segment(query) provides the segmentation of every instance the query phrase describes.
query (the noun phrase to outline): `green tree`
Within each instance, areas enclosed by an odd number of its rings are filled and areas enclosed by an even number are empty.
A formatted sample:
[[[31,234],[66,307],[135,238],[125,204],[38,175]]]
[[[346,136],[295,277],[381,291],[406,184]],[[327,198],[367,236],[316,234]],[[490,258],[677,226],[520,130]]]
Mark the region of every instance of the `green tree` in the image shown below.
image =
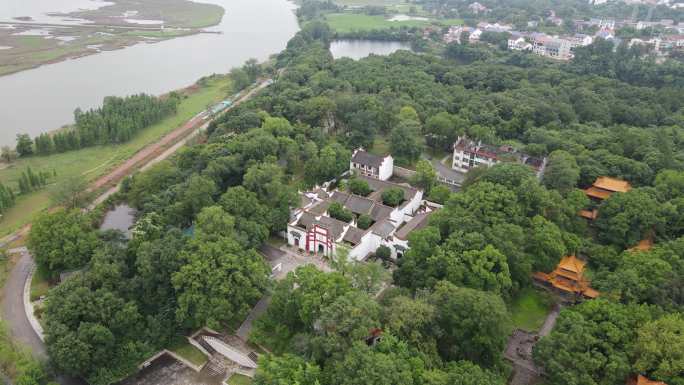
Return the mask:
[[[399,162],[407,164],[415,162],[419,157],[422,151],[421,125],[416,112],[412,107],[405,107],[401,109],[399,116],[399,122],[390,134],[390,148],[393,155]]]
[[[381,341],[375,347],[370,347],[363,341],[357,341],[346,353],[343,359],[333,362],[330,380],[330,385],[413,385],[424,369],[421,361],[412,359],[407,344],[390,335],[384,335]]]
[[[80,175],[74,175],[76,176],[71,176],[58,183],[56,187],[50,191],[52,199],[54,203],[62,205],[68,209],[82,208],[87,202],[90,195],[88,191],[88,184],[84,177]]]
[[[503,385],[506,383],[505,379],[495,372],[484,369],[477,365],[469,361],[459,361],[457,362],[450,362],[447,366],[444,371],[436,370],[430,372],[424,376],[425,385]]]
[[[427,119],[425,126],[426,141],[429,146],[436,150],[446,150],[455,142],[458,135],[463,133],[463,123],[461,119],[446,112],[440,112]]]
[[[392,187],[382,192],[382,200],[385,205],[393,207],[397,207],[405,200],[404,194],[404,190],[398,187]]]
[[[345,208],[338,202],[333,202],[328,208],[328,213],[331,217],[339,220],[346,223],[351,222],[353,218],[353,213]]]
[[[563,150],[556,150],[549,155],[548,164],[544,173],[543,180],[544,185],[550,189],[555,189],[564,193],[569,191],[575,187],[579,179],[580,173],[580,169],[573,155]]]
[[[349,189],[352,193],[358,195],[365,196],[369,195],[372,191],[367,181],[357,178],[351,178],[348,183]]]
[[[639,330],[634,355],[637,359],[633,366],[641,373],[648,374],[649,378],[666,382],[667,384],[678,385],[684,384],[684,317],[679,313],[667,315],[657,320],[646,323]]]
[[[354,290],[342,295],[330,304],[322,308],[321,315],[317,322],[318,333],[313,341],[314,349],[314,355],[320,357],[329,357],[336,353],[342,353],[348,349],[357,341],[363,341],[369,337],[370,331],[380,326],[380,306],[371,298],[366,293]]]
[[[1,150],[0,151],[0,158],[6,162],[6,163],[10,163],[14,161],[18,156],[18,155],[17,151],[13,149],[8,146],[2,146]]]
[[[100,245],[96,232],[89,222],[87,217],[79,211],[75,210],[69,211],[59,210],[52,213],[41,214],[33,223],[29,234],[27,246],[33,255],[39,267],[49,273],[51,277],[57,277],[60,272],[81,267],[89,261],[93,253]]]
[[[428,196],[428,200],[440,204],[445,205],[451,194],[451,190],[446,186],[441,184],[432,188]]]
[[[436,320],[436,326],[440,328],[442,334],[437,342],[440,355],[446,360],[459,360],[464,359],[480,363],[489,367],[497,365],[501,362],[501,355],[511,329],[509,316],[505,304],[498,295],[467,288],[461,288],[447,282],[442,281],[435,286],[435,290],[430,296],[430,302],[437,309]]]
[[[455,255],[450,256],[455,259],[455,274],[460,277],[459,282],[451,282],[467,287],[480,290],[491,291],[506,296],[509,292],[512,286],[512,282],[506,257],[501,252],[491,245],[487,245],[483,250],[471,250]]]
[[[363,214],[358,217],[357,222],[357,227],[363,230],[367,229],[372,225],[373,221],[373,220],[369,215]]]
[[[427,160],[422,159],[417,162],[416,167],[416,173],[411,179],[411,184],[420,188],[424,190],[426,194],[429,194],[437,182],[437,175],[435,170],[431,163]]]
[[[320,385],[321,371],[319,367],[314,363],[307,362],[303,359],[297,356],[289,354],[280,356],[268,355],[260,359],[259,364],[254,380],[254,385],[286,385],[290,384],[305,385]]]
[[[563,232],[553,223],[540,216],[534,216],[531,221],[531,228],[528,233],[525,251],[531,255],[533,263],[533,268],[540,271],[551,271],[557,264],[561,257],[567,254],[568,252],[563,239]]]
[[[662,207],[653,196],[652,191],[637,188],[624,193],[614,193],[599,206],[599,216],[595,223],[599,231],[599,239],[623,249],[633,246],[646,236],[649,231],[660,226],[665,222],[662,213]]]
[[[184,251],[181,258],[188,261],[178,272],[173,275],[172,281],[178,296],[178,306],[176,316],[180,324],[190,328],[195,328],[205,325],[219,329],[231,321],[244,319],[253,305],[260,299],[267,285],[270,271],[262,257],[255,250],[244,250],[233,238],[220,236],[215,239],[207,240],[200,238],[192,241]]]
[[[535,361],[545,369],[551,385],[567,384],[568,379],[572,379],[578,384],[594,385],[623,383],[632,372],[630,354],[635,347],[638,328],[651,319],[650,310],[644,306],[631,305],[627,306],[600,299],[585,302],[577,306],[565,309],[561,312],[556,325],[550,335],[541,339],[535,346],[533,353]]]
[[[28,134],[17,134],[16,141],[17,141],[16,150],[20,157],[24,157],[29,156],[33,154],[33,142]]]

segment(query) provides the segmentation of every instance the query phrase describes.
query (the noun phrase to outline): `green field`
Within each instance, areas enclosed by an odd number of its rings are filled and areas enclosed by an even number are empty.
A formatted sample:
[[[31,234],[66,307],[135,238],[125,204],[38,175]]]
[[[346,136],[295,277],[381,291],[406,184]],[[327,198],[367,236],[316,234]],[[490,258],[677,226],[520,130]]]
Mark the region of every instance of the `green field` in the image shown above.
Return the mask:
[[[345,13],[331,13],[326,15],[326,20],[330,27],[336,31],[342,33],[346,33],[356,31],[365,31],[403,27],[423,27],[431,25],[439,25],[443,26],[462,25],[463,19],[438,19],[418,20],[390,21],[390,16],[376,15],[370,15],[359,13],[343,12]]]
[[[228,380],[228,384],[231,385],[251,385],[254,381],[249,377],[243,375],[237,374],[233,374]]]
[[[179,106],[177,114],[166,119],[161,122],[142,131],[130,141],[124,144],[116,145],[97,146],[75,151],[47,156],[36,156],[18,160],[0,171],[0,182],[16,189],[20,175],[29,166],[35,171],[57,171],[56,182],[42,190],[23,196],[18,197],[16,205],[6,212],[0,221],[0,236],[6,235],[31,221],[34,215],[50,206],[50,189],[66,178],[81,175],[88,180],[93,180],[102,175],[130,157],[145,146],[156,141],[164,135],[183,124],[210,104],[224,98],[231,93],[230,81],[226,76],[210,80],[206,85],[184,99]]]
[[[512,321],[515,327],[528,331],[538,331],[543,324],[552,306],[552,301],[548,293],[530,288],[526,288],[521,291],[513,301],[510,308]]]
[[[383,15],[371,15],[352,13],[332,13],[325,16],[331,28],[338,32],[345,33],[355,31],[363,31],[381,29],[386,29],[394,27],[417,27],[429,25],[430,21],[417,20],[399,21],[391,21]]]
[[[192,345],[185,339],[179,339],[179,341],[168,349],[171,351],[186,359],[195,365],[200,366],[204,365],[208,360],[206,355],[205,355],[198,349]]]

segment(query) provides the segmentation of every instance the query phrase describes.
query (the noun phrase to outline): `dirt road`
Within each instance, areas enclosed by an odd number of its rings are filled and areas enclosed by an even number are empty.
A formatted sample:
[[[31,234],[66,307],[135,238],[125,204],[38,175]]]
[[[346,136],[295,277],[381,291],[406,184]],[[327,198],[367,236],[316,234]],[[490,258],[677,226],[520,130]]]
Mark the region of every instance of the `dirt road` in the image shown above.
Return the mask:
[[[206,115],[206,111],[194,117],[182,126],[169,133],[157,142],[147,146],[135,154],[125,162],[118,166],[113,170],[95,181],[89,191],[97,191],[108,186],[112,187],[117,184],[124,178],[149,163],[156,163],[167,158],[182,146],[173,146],[197,131],[207,127],[211,119],[205,119]],[[271,84],[271,81],[267,79],[261,82],[255,87],[244,95],[240,96],[226,111],[231,110],[243,102],[249,99],[259,91]],[[110,191],[106,192],[111,195]]]

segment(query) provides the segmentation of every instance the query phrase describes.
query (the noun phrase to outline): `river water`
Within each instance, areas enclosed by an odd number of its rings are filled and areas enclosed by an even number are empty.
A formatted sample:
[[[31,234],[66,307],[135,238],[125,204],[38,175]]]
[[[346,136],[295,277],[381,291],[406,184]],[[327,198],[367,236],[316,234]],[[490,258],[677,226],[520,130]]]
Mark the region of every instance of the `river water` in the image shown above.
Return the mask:
[[[122,96],[142,92],[153,94],[160,94],[190,85],[203,76],[215,73],[225,73],[250,58],[263,60],[285,48],[286,43],[299,29],[294,12],[296,5],[286,0],[202,0],[202,2],[220,5],[226,9],[226,13],[220,25],[209,29],[223,34],[202,34],[170,40],[153,44],[140,44],[120,50],[101,53],[86,57],[49,65],[11,75],[0,77],[0,145],[13,145],[17,133],[27,133],[33,136],[73,122],[73,110],[78,107],[85,109],[99,106],[105,96],[114,95]],[[0,3],[48,2],[52,4],[66,4],[62,10],[50,5],[49,11],[70,11],[74,4],[86,4],[89,0],[0,0]],[[16,15],[21,11],[12,11]]]
[[[331,43],[330,50],[335,59],[346,57],[356,60],[366,57],[372,54],[377,55],[388,55],[399,50],[410,50],[410,44],[402,42],[363,40],[336,40]]]

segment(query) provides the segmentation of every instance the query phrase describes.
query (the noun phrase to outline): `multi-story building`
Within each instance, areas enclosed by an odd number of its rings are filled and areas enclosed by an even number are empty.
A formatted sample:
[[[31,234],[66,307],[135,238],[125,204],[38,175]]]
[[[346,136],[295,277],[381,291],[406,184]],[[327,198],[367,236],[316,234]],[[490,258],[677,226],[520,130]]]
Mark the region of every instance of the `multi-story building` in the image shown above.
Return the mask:
[[[394,165],[392,155],[380,156],[370,153],[360,148],[354,151],[350,163],[350,171],[362,175],[381,180],[388,180],[392,175]]]
[[[489,167],[502,162],[513,162],[528,165],[533,169],[538,177],[541,177],[546,165],[546,158],[538,158],[519,152],[509,145],[496,146],[485,144],[471,140],[466,137],[459,137],[453,148],[452,168],[457,171],[465,173],[473,168],[482,166]]]
[[[534,33],[530,35],[532,42],[532,52],[538,55],[561,60],[567,60],[572,57],[571,50],[571,42],[566,39],[554,37],[541,33]]]
[[[532,44],[528,43],[522,35],[516,34],[512,34],[508,41],[508,50],[516,50],[521,51],[532,50]]]

